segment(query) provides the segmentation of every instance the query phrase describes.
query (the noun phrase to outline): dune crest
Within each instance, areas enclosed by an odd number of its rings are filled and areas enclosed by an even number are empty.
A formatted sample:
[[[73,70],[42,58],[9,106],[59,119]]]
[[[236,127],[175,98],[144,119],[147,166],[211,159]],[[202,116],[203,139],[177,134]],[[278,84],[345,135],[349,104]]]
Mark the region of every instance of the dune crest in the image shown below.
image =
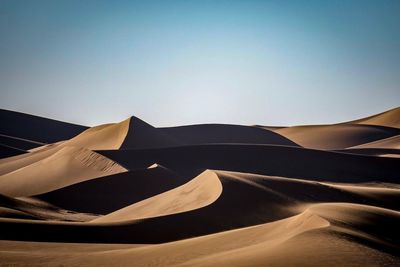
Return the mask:
[[[61,145],[66,146],[73,146],[84,147],[88,149],[95,150],[119,149],[124,141],[128,132],[129,127],[130,123],[130,119],[127,119],[119,123],[101,125],[92,127],[66,142]]]
[[[400,107],[398,107],[381,113],[364,118],[348,122],[346,123],[353,123],[371,125],[376,125],[390,127],[396,128],[400,128]]]
[[[171,190],[126,207],[122,209],[96,219],[91,222],[98,223],[107,223],[119,221],[135,220],[178,213],[201,208],[210,204],[218,198],[222,191],[222,186],[216,173],[210,170],[206,170],[196,177],[187,183],[181,186]]]

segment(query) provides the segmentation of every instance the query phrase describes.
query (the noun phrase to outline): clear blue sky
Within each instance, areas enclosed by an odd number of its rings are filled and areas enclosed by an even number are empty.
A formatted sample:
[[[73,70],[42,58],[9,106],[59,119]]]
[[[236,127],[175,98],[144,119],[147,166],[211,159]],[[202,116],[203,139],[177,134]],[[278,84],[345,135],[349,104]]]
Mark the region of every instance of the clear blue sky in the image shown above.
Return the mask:
[[[215,1],[39,1],[0,0],[0,107],[90,125],[121,120],[131,115],[139,117],[156,126],[162,126],[213,122],[247,124],[285,125],[338,122],[365,116],[398,106],[400,102],[400,1]]]

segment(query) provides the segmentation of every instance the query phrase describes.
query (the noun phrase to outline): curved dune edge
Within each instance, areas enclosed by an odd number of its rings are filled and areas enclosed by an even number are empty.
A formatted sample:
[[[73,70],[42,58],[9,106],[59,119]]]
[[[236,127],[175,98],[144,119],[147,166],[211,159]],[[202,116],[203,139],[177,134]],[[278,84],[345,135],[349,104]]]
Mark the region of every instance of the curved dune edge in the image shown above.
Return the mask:
[[[391,137],[400,133],[398,129],[372,125],[348,124],[334,124],[332,125],[321,125],[299,126],[287,127],[274,130],[277,133],[304,147],[308,148],[328,150],[335,150],[358,146],[364,144]]]
[[[387,127],[400,128],[400,107],[398,107],[387,111],[374,115],[364,118],[352,121],[346,122],[345,123],[373,125],[385,126]]]
[[[130,221],[159,217],[169,215],[170,219],[175,214],[184,214],[188,216],[204,216],[217,217],[223,215],[224,219],[220,219],[220,224],[227,224],[226,228],[239,225],[242,220],[239,213],[247,218],[246,226],[288,217],[301,212],[303,206],[308,203],[329,202],[338,200],[393,208],[392,204],[400,200],[400,188],[386,188],[378,185],[348,184],[338,184],[326,182],[321,182],[274,176],[269,176],[246,173],[216,170],[207,170],[183,185],[108,214],[94,219],[91,223],[101,223],[111,224],[116,222],[126,224]],[[207,221],[210,228],[217,226],[211,221]],[[239,194],[243,195],[244,199],[237,199]],[[252,213],[247,212],[252,209]]]
[[[21,157],[23,162],[29,164],[20,168],[0,176],[0,193],[11,197],[30,196],[44,193],[70,185],[76,183],[99,177],[127,171],[126,169],[117,163],[97,153],[87,149],[77,147],[66,146],[53,148],[55,151],[49,151],[39,152],[38,160],[32,163],[32,158],[27,158]],[[48,157],[46,152],[50,154]]]
[[[131,266],[133,261],[138,266],[148,266],[153,263],[157,266],[293,266],[345,266],[350,263],[354,265],[393,265],[396,261],[395,250],[390,254],[390,245],[385,240],[387,236],[381,234],[380,228],[373,227],[375,222],[379,221],[389,235],[396,232],[396,226],[400,221],[400,213],[389,210],[371,206],[342,203],[325,203],[306,206],[302,213],[289,218],[269,223],[188,239],[156,245],[114,245],[92,244],[78,244],[6,241],[0,241],[1,256],[4,262],[11,263],[19,263],[24,262],[54,265],[62,263],[68,266],[82,265],[87,266]],[[376,245],[380,245],[384,250],[376,249]]]
[[[192,180],[181,186],[131,205],[91,221],[93,223],[107,223],[142,219],[180,213],[201,208],[211,204],[221,195],[223,189],[220,181],[216,173],[210,170],[206,170]]]
[[[62,146],[75,146],[84,147],[88,149],[96,150],[119,149],[124,141],[128,133],[129,128],[131,121],[131,117],[121,122],[112,124],[105,124],[93,127],[85,131],[73,138],[69,140],[62,144]]]

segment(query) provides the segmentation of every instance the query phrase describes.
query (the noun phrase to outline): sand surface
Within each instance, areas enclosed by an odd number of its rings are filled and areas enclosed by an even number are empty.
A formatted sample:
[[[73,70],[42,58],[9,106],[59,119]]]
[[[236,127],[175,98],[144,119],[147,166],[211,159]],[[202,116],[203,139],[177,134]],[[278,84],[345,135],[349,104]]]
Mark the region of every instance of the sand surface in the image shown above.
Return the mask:
[[[328,125],[282,126],[249,126],[218,124],[207,124],[157,128],[135,117],[131,117],[121,122],[105,124],[91,128],[1,109],[0,151],[0,266],[396,266],[400,265],[400,235],[398,228],[400,221],[400,107],[369,117],[348,122]]]

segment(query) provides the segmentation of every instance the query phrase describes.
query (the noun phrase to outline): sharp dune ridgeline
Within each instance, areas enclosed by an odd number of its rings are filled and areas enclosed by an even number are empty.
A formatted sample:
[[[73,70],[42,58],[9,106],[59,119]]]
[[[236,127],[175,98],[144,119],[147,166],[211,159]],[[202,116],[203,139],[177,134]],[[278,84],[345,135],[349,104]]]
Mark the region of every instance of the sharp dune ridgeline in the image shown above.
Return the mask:
[[[277,126],[251,126],[220,124],[205,124],[157,128],[133,116],[121,122],[88,127],[7,110],[0,110],[0,266],[277,266],[400,266],[400,142],[400,107],[379,114],[347,122],[327,125]]]

